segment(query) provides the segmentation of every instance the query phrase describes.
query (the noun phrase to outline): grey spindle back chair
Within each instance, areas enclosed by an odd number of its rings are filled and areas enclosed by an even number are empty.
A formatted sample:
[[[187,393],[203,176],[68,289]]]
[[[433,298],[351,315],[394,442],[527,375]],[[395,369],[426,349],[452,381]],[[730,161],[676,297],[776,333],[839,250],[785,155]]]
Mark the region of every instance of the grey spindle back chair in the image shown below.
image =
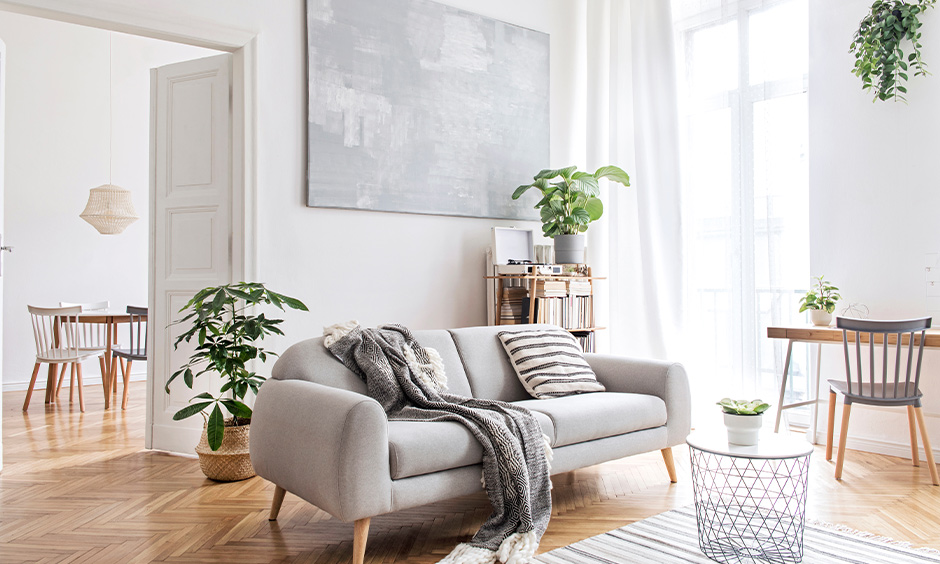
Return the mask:
[[[919,466],[916,427],[920,428],[933,485],[940,485],[940,479],[934,460],[922,413],[920,384],[924,335],[931,326],[931,318],[890,321],[883,321],[836,317],[836,327],[842,329],[846,371],[845,380],[828,380],[830,387],[826,458],[831,461],[836,394],[842,394],[844,402],[840,441],[835,472],[835,479],[841,480],[851,404],[856,403],[879,406],[907,406],[913,465]],[[862,348],[866,341],[868,352],[863,355]],[[890,371],[891,359],[894,366]]]
[[[123,387],[122,409],[126,409],[128,398],[128,387],[132,364],[134,360],[147,360],[148,319],[148,309],[144,307],[127,306],[126,311],[130,318],[129,323],[130,333],[129,337],[128,348],[113,349],[112,354],[117,358],[125,359],[126,363],[121,364],[124,388]],[[116,375],[116,362],[111,362],[111,381],[115,381]]]
[[[23,408],[25,412],[28,408],[41,363],[55,364],[72,364],[73,373],[77,372],[80,409],[84,412],[84,404],[82,390],[82,380],[81,361],[87,358],[102,355],[104,350],[93,351],[82,349],[78,316],[82,311],[80,306],[60,308],[47,308],[28,306],[36,348],[36,360]],[[55,399],[55,390],[47,388],[46,395],[46,403],[52,403]],[[54,368],[51,368],[50,385],[55,388]]]

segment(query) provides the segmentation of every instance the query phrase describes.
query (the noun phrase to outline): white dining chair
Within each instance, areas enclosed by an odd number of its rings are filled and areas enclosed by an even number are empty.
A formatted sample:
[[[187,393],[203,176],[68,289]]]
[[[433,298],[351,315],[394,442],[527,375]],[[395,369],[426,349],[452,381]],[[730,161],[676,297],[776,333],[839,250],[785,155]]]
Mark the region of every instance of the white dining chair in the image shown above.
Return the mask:
[[[102,379],[106,381],[107,369],[103,353],[107,350],[107,323],[79,323],[79,349],[86,352],[102,351],[99,357],[99,363]],[[110,301],[89,302],[85,303],[59,301],[59,307],[80,307],[82,313],[108,310],[110,306]],[[57,399],[63,383],[65,371],[68,365],[63,364],[55,391]],[[69,400],[72,401],[75,381],[75,372],[74,366],[70,376],[70,393]]]
[[[73,374],[77,373],[78,390],[80,409],[84,411],[81,361],[94,356],[104,355],[104,350],[82,350],[80,346],[78,314],[82,311],[80,306],[53,308],[45,308],[28,306],[36,347],[36,360],[23,407],[25,412],[28,408],[37,377],[42,363],[53,365],[61,364],[73,366]],[[54,381],[50,384],[55,385]]]

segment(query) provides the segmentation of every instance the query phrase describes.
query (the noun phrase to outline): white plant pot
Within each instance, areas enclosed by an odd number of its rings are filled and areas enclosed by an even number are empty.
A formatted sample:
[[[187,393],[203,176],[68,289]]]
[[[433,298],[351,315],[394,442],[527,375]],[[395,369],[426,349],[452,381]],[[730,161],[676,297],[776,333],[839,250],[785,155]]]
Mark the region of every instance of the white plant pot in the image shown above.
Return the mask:
[[[824,310],[810,310],[810,320],[814,326],[829,326],[832,320],[832,314]]]
[[[565,235],[556,235],[554,239],[555,264],[584,264],[585,258],[586,234]]]
[[[741,415],[724,413],[724,420],[728,435],[728,443],[743,446],[753,446],[758,444],[759,434],[762,427],[763,414],[753,415]]]

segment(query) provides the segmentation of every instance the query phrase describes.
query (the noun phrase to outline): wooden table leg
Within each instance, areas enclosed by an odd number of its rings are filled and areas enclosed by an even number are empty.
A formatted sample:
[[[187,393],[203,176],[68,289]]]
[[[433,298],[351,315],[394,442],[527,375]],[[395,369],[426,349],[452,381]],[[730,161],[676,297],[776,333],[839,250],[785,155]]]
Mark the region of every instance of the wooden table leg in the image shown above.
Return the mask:
[[[111,365],[112,361],[111,354],[112,325],[109,319],[106,325],[106,350],[103,357],[105,369],[102,375],[102,381],[104,396],[105,409],[109,409],[110,405],[111,391]]]

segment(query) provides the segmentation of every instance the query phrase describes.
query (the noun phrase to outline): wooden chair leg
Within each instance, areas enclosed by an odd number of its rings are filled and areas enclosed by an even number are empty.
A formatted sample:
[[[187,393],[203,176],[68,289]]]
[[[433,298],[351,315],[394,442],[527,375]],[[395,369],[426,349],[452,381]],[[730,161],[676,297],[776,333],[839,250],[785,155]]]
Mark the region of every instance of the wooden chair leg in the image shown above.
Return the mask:
[[[69,365],[67,364],[62,364],[55,391],[55,396],[58,400],[58,398],[64,378],[65,373]]]
[[[109,374],[106,374],[107,368],[106,368],[103,355],[98,357],[99,361],[99,366],[101,374],[102,379],[103,383]]]
[[[279,512],[286,493],[285,489],[279,486],[276,486],[269,515],[269,521],[275,521],[277,518]]]
[[[851,403],[844,403],[841,427],[841,433],[836,465],[835,476],[835,480],[841,480],[845,453],[849,419],[851,410]]]
[[[354,527],[353,560],[353,564],[363,564],[370,522],[370,518],[355,520]]]
[[[83,396],[83,388],[82,371],[82,367],[80,362],[76,362],[75,364],[77,368],[77,381],[80,411],[83,412],[85,411]]]
[[[919,426],[922,440],[925,450],[925,455],[933,485],[940,486],[940,477],[934,459],[921,407],[914,407],[913,409]]]
[[[677,483],[677,476],[676,472],[674,459],[671,447],[667,448],[661,449],[661,453],[666,466],[666,467],[671,483]]]
[[[73,402],[75,386],[76,372],[76,363],[71,363],[70,374],[70,387],[69,402],[71,403]]]
[[[909,423],[910,438],[911,442],[912,462],[914,467],[919,467],[919,453],[917,435],[917,426],[915,413],[913,405],[908,405],[907,407]]]
[[[39,371],[41,364],[38,362],[35,364],[28,388],[27,393],[23,407],[24,412],[28,410],[28,408]]]
[[[122,364],[123,387],[122,410],[126,410],[127,406],[128,398],[128,387],[132,364],[132,360],[128,359],[126,365]]]
[[[831,390],[829,395],[828,416],[827,439],[826,448],[826,460],[831,462],[832,456],[833,442],[834,420],[836,405],[836,393]]]

